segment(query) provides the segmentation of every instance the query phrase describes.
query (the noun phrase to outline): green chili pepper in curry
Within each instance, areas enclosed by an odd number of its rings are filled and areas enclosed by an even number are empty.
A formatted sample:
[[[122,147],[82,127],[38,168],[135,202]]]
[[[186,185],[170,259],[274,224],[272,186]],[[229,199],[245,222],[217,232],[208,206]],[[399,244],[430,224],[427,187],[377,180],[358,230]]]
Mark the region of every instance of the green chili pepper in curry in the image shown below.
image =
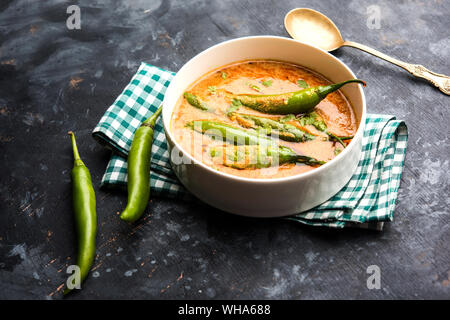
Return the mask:
[[[265,128],[268,134],[275,133],[280,139],[288,141],[297,142],[304,142],[308,140],[312,140],[316,137],[290,124],[281,122],[267,117],[263,117],[259,116],[240,113],[234,113],[233,115],[241,125],[249,127],[254,129],[261,128]]]
[[[212,136],[214,140],[226,141],[232,144],[237,145],[259,145],[257,144],[272,145],[276,143],[264,134],[260,133],[260,131],[254,131],[256,130],[249,131],[238,128],[222,122],[205,120],[196,120],[196,121],[187,122],[186,126],[198,132]]]
[[[239,145],[241,146],[230,146],[214,147],[210,148],[210,156],[221,156],[220,160],[223,165],[237,169],[253,169],[268,168],[274,166],[278,166],[289,163],[300,163],[312,166],[318,166],[327,163],[304,155],[300,155],[296,153],[290,148],[282,146]]]
[[[210,150],[210,156],[219,155],[225,155],[223,164],[238,169],[250,169],[270,167],[277,163],[279,165],[287,163],[303,163],[309,165],[321,165],[326,162],[298,154],[288,147],[284,146],[278,145],[274,141],[258,131],[241,129],[221,122],[205,120],[189,121],[186,126],[200,133],[211,135],[216,140],[228,142],[237,147],[233,150],[228,147],[212,147]],[[238,163],[243,159],[243,163]],[[243,158],[239,155],[244,155]]]
[[[195,95],[191,93],[187,92],[185,92],[184,95],[184,97],[189,104],[201,110],[206,111],[210,111],[210,107],[208,105]]]
[[[280,94],[263,95],[245,94],[239,94],[234,96],[234,98],[240,101],[243,105],[261,112],[271,114],[293,114],[306,113],[312,111],[317,104],[329,94],[337,90],[346,84],[355,82],[365,85],[364,81],[357,79],[352,79],[340,83],[322,86],[312,87],[308,87],[299,91]]]

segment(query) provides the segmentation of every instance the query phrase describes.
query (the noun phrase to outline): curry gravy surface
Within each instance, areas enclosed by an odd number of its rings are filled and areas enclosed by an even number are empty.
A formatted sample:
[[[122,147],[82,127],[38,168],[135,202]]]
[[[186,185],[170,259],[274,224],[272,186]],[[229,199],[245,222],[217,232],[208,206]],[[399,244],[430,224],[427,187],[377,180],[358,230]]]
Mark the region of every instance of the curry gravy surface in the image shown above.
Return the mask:
[[[310,87],[331,84],[328,80],[316,73],[299,66],[282,62],[262,60],[256,61],[245,61],[229,65],[211,72],[205,75],[194,83],[186,90],[196,95],[213,108],[213,112],[201,110],[191,105],[181,96],[174,109],[171,121],[171,130],[177,142],[196,159],[217,170],[238,176],[249,178],[276,178],[296,175],[314,169],[314,167],[302,164],[286,164],[278,167],[240,170],[215,163],[207,151],[212,145],[221,145],[225,143],[216,141],[185,126],[187,122],[195,120],[212,120],[227,123],[238,128],[240,124],[225,115],[231,103],[230,98],[225,96],[225,91],[237,94],[276,94],[297,91],[302,89],[297,83],[299,79],[304,80]],[[315,110],[323,119],[328,127],[328,131],[338,136],[353,136],[357,130],[357,126],[353,110],[342,93],[338,91],[330,94],[316,106]],[[298,153],[326,161],[332,160],[343,147],[338,143],[327,141],[327,135],[308,124],[307,129],[318,136],[313,140],[302,142],[291,142],[278,140],[279,144],[289,147]],[[267,115],[246,107],[242,106],[238,112],[263,116]],[[270,83],[270,86],[266,86],[262,83]],[[261,90],[255,91],[255,86]]]

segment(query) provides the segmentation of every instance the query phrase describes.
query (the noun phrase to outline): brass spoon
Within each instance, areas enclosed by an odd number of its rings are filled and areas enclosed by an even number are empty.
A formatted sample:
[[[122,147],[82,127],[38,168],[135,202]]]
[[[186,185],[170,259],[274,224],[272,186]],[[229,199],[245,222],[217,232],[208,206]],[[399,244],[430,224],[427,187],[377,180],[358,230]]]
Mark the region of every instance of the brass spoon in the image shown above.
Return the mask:
[[[436,86],[445,94],[450,95],[450,77],[430,71],[421,65],[415,64],[410,64],[388,56],[367,46],[351,41],[344,41],[336,25],[327,17],[321,13],[315,10],[306,8],[298,8],[292,10],[286,14],[284,22],[287,31],[291,37],[302,42],[310,43],[326,51],[333,51],[343,46],[353,47],[361,50],[392,63],[408,71],[413,75],[427,80]]]

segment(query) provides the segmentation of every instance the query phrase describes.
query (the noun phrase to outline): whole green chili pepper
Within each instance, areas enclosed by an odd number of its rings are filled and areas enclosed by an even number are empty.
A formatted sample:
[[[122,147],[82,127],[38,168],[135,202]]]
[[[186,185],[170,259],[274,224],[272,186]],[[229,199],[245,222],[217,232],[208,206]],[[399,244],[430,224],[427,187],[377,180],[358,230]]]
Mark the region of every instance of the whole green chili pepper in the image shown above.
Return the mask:
[[[128,156],[127,164],[128,166],[127,184],[128,188],[128,201],[125,210],[121,213],[120,218],[125,221],[132,222],[136,221],[143,213],[148,203],[150,194],[150,170],[151,152],[153,141],[154,127],[157,119],[161,112],[162,108],[160,106],[155,113],[142,123],[140,127],[136,130]]]
[[[315,106],[329,94],[337,90],[346,84],[354,82],[363,84],[365,87],[365,82],[358,79],[352,79],[347,81],[335,84],[314,87],[310,87],[294,92],[280,94],[264,95],[242,94],[233,96],[234,98],[240,101],[243,105],[264,113],[275,114],[294,114],[305,113],[313,110]]]
[[[184,93],[184,98],[186,99],[188,103],[197,108],[204,111],[210,111],[210,107],[204,102],[200,100],[197,96],[191,93],[187,92]]]
[[[245,145],[240,146],[212,147],[210,150],[210,154],[214,157],[221,156],[223,165],[237,169],[252,169],[267,168],[276,165],[280,165],[288,163],[301,163],[312,166],[319,166],[327,162],[325,162],[307,156],[296,154],[292,149],[282,146],[277,147],[271,146],[266,146],[262,147],[258,145],[253,145],[249,146]]]
[[[308,140],[312,140],[316,137],[292,125],[287,123],[283,123],[279,121],[264,117],[253,115],[238,113],[233,114],[239,121],[239,118],[251,123],[253,129],[262,128],[268,129],[267,133],[271,134],[273,128],[280,139],[288,141],[299,142],[304,142]]]
[[[207,133],[214,136],[217,134],[217,138],[219,138],[224,141],[227,141],[233,144],[238,145],[242,144],[245,145],[252,145],[265,144],[271,145],[276,143],[264,134],[262,134],[258,131],[251,130],[245,130],[229,125],[225,123],[221,122],[206,120],[197,120],[186,123],[186,127],[188,127],[198,132],[203,133]]]
[[[198,120],[187,123],[186,126],[198,132],[210,134],[215,136],[223,141],[227,141],[234,145],[257,146],[258,151],[265,150],[266,154],[264,158],[266,161],[257,160],[254,164],[251,163],[241,168],[251,168],[264,167],[264,163],[269,163],[269,167],[274,161],[275,157],[279,158],[279,163],[300,162],[312,165],[320,165],[326,163],[313,158],[297,154],[291,149],[289,147],[278,145],[271,139],[266,136],[261,134],[257,131],[250,131],[237,128],[221,122],[205,120]],[[223,154],[222,150],[212,148],[210,154]],[[244,149],[242,150],[248,154],[251,154],[250,149]]]
[[[90,174],[88,169],[80,158],[76,143],[74,132],[68,132],[71,135],[74,159],[74,166],[71,173],[73,190],[73,206],[74,210],[78,242],[77,264],[80,269],[80,284],[86,278],[93,263],[95,254],[96,227],[97,223],[96,212],[96,200]],[[66,288],[64,294],[70,293],[71,289]]]

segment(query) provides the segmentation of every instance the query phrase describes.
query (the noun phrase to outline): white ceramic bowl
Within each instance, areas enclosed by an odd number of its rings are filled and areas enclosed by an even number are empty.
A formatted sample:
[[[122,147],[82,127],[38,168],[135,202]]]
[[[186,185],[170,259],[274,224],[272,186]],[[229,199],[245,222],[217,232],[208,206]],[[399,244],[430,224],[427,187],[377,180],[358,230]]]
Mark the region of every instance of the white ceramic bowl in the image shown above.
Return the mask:
[[[172,160],[172,166],[177,176],[186,188],[201,200],[224,211],[247,216],[260,217],[277,217],[295,214],[309,209],[324,202],[338,192],[349,180],[356,169],[360,157],[366,113],[365,97],[360,85],[352,84],[344,86],[341,90],[353,106],[359,126],[354,138],[348,146],[335,158],[324,165],[302,174],[283,178],[269,179],[252,179],[235,176],[217,171],[194,159],[191,155],[184,151],[174,138],[170,131],[171,116],[178,99],[191,84],[205,74],[212,70],[234,62],[250,59],[270,59],[284,61],[299,65],[320,73],[333,83],[356,78],[352,71],[341,61],[332,55],[316,47],[287,38],[271,36],[257,36],[240,38],[220,43],[200,53],[185,64],[174,78],[166,92],[162,112],[164,127],[170,151],[174,149],[188,159],[192,164]]]

